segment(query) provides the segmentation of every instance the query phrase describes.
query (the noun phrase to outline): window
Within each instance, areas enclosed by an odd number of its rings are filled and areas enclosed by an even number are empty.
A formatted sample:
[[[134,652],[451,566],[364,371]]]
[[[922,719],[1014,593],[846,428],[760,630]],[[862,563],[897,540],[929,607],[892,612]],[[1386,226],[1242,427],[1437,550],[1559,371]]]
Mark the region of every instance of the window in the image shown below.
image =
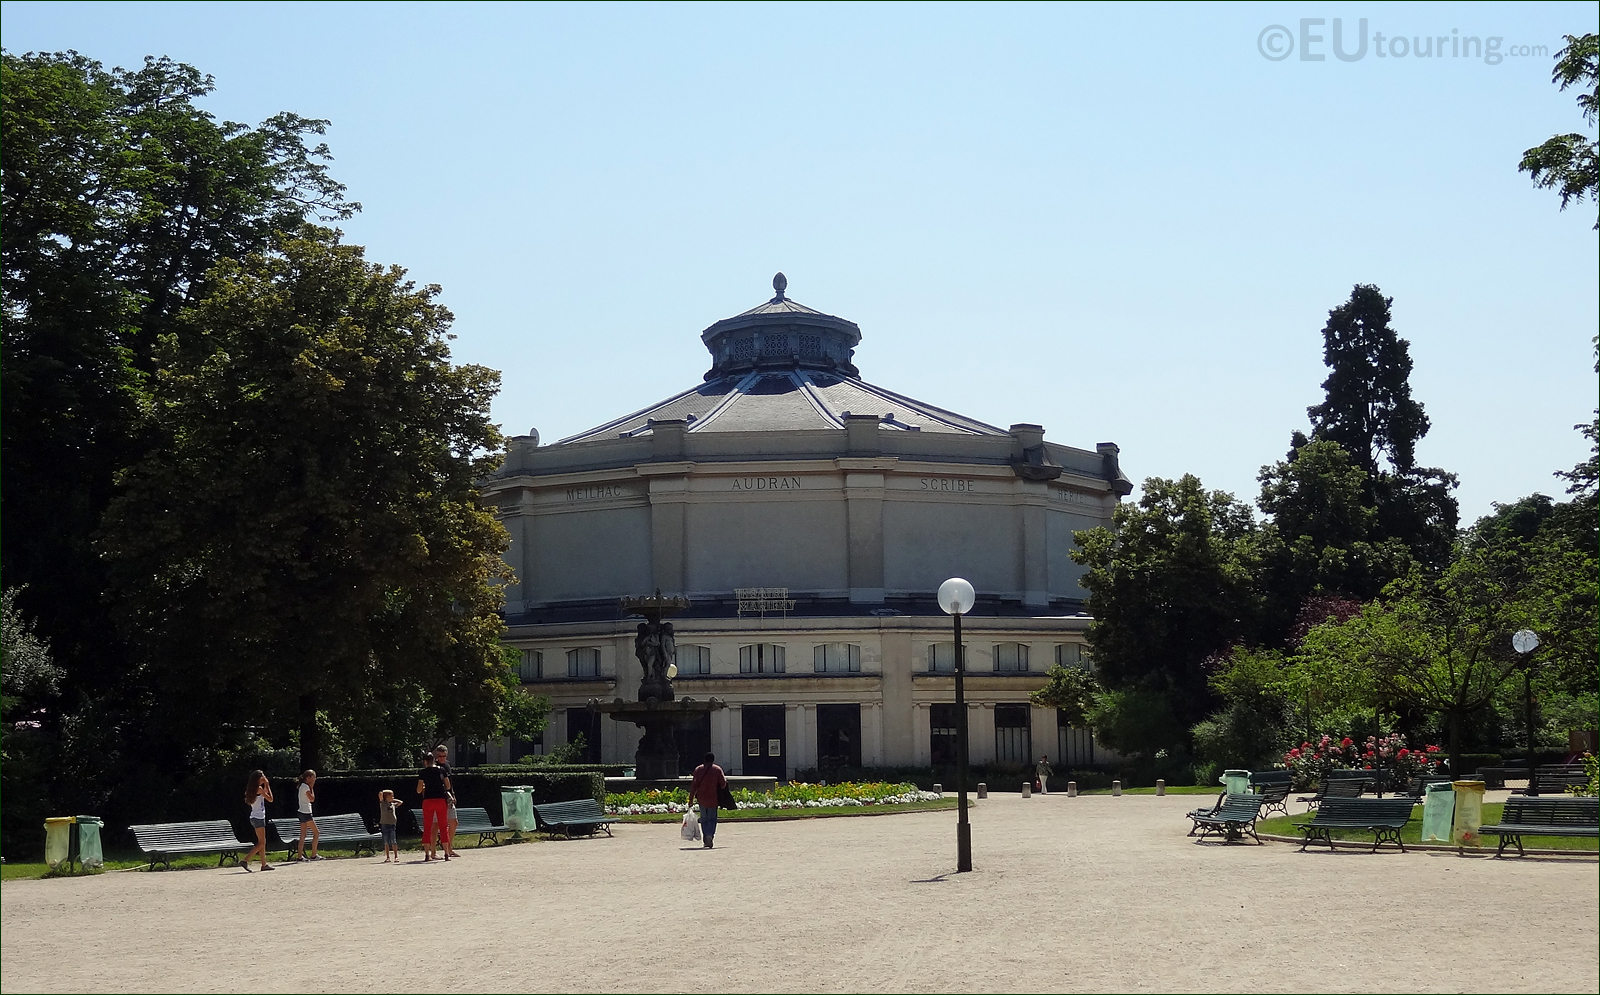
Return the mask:
[[[676,662],[680,676],[711,674],[711,652],[709,646],[678,646]]]
[[[785,669],[785,647],[775,644],[748,644],[739,648],[741,674],[760,673],[783,673]]]
[[[1080,643],[1059,644],[1055,647],[1056,665],[1069,669],[1090,669],[1090,664],[1088,648]]]
[[[996,732],[996,763],[1004,765],[1027,765],[1033,759],[1029,722],[1029,706],[1025,704],[997,704],[994,709]]]
[[[1029,668],[1029,645],[1018,643],[1001,643],[994,646],[994,671],[999,672],[1027,672]]]
[[[598,647],[583,647],[567,651],[567,673],[569,678],[593,678],[599,676],[599,669],[600,651]]]
[[[814,650],[814,671],[818,673],[851,673],[860,671],[860,646],[855,644],[831,643],[816,646]]]
[[[542,676],[542,651],[530,649],[523,649],[518,667],[518,677],[524,683],[540,680]]]
[[[955,661],[954,642],[933,643],[928,646],[928,671],[934,673],[955,673]]]
[[[755,352],[755,346],[753,338],[747,336],[734,340],[732,348],[733,358],[737,360],[748,360],[754,358]]]

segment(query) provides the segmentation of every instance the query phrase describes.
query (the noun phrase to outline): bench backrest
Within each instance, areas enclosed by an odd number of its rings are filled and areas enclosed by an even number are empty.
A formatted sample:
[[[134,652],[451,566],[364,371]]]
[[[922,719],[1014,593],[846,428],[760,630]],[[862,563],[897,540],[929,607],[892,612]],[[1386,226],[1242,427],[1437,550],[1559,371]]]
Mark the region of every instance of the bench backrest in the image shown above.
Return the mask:
[[[176,845],[210,845],[223,846],[232,845],[241,848],[251,845],[240,841],[231,824],[225,820],[161,824],[132,825],[130,829],[139,848],[146,852],[159,851],[162,847]]]
[[[1280,782],[1265,784],[1260,787],[1259,796],[1264,802],[1275,803],[1286,801],[1291,789],[1291,781],[1285,780]]]
[[[1513,797],[1507,800],[1500,821],[1508,824],[1585,827],[1592,828],[1600,824],[1600,799],[1592,797]]]
[[[1331,797],[1324,800],[1318,810],[1315,818],[1333,821],[1364,821],[1372,825],[1402,825],[1410,819],[1414,807],[1411,798],[1391,798]]]
[[[604,813],[598,802],[593,797],[568,801],[539,804],[532,807],[539,818],[549,821],[558,820],[566,821],[581,820],[585,818],[599,819],[604,817]]]
[[[1565,788],[1570,785],[1579,786],[1588,784],[1589,777],[1582,764],[1571,765],[1563,764],[1561,765],[1547,765],[1536,768],[1535,775],[1538,787],[1541,791]]]
[[[1266,800],[1262,794],[1234,794],[1226,797],[1220,807],[1214,812],[1212,817],[1224,821],[1253,821],[1258,818],[1262,806]]]
[[[468,832],[481,832],[496,828],[485,807],[458,807],[457,811],[458,819],[458,830]]]
[[[1330,782],[1349,779],[1366,780],[1372,780],[1375,772],[1365,769],[1334,769],[1326,772],[1325,781]]]
[[[1291,785],[1293,776],[1291,771],[1285,770],[1267,770],[1252,772],[1249,777],[1249,784],[1254,787],[1261,787],[1278,784]]]
[[[1340,779],[1330,779],[1324,786],[1323,795],[1324,799],[1347,799],[1360,797],[1370,782],[1365,778],[1342,778]]]

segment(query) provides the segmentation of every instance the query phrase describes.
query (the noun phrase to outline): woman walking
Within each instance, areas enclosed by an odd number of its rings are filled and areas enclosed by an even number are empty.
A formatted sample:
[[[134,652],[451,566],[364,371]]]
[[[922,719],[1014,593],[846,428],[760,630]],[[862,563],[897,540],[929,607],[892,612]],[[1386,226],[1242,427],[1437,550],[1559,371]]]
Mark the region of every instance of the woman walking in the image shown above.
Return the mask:
[[[309,826],[312,842],[311,860],[323,860],[319,853],[320,833],[313,815],[313,806],[315,799],[314,785],[317,777],[315,770],[306,769],[299,777],[297,781],[299,832],[297,851],[294,861],[303,861],[307,859],[304,849],[306,833]]]
[[[255,770],[250,774],[244,796],[244,800],[250,811],[249,819],[256,837],[256,843],[243,860],[242,865],[248,874],[251,870],[249,865],[251,857],[260,854],[260,870],[271,870],[275,868],[267,863],[266,824],[266,814],[265,805],[273,800],[270,784],[262,770]]]

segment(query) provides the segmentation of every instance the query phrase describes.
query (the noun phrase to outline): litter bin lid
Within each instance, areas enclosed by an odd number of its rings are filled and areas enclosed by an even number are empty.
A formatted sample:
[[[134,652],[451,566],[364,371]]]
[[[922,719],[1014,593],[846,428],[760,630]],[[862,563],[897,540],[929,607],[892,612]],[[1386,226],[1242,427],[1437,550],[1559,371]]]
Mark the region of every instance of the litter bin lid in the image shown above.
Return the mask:
[[[85,824],[104,825],[102,820],[99,816],[85,815],[80,815],[74,817],[79,824]]]
[[[1454,786],[1452,782],[1433,782],[1425,785],[1423,790],[1427,793],[1433,793],[1453,790]]]
[[[76,817],[69,816],[65,817],[47,817],[45,820],[46,825],[57,824],[71,824],[75,822]]]

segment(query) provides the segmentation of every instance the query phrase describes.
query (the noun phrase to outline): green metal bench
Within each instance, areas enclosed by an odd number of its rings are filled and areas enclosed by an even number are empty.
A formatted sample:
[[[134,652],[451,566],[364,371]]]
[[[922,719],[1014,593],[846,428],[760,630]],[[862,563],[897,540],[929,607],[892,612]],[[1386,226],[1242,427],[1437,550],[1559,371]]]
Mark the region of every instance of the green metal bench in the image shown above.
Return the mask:
[[[363,850],[369,855],[375,855],[376,848],[382,844],[382,834],[370,832],[359,813],[313,817],[319,832],[318,847],[337,846],[352,846],[355,856],[360,857]],[[297,817],[269,819],[269,823],[280,843],[270,849],[284,849],[287,857],[299,846],[299,821]]]
[[[1413,802],[1409,797],[1392,798],[1347,798],[1325,797],[1310,822],[1296,824],[1304,833],[1301,851],[1313,842],[1322,841],[1333,849],[1331,829],[1344,829],[1370,831],[1374,834],[1373,853],[1384,843],[1392,843],[1405,852],[1400,831],[1412,816]]]
[[[1252,793],[1225,795],[1219,804],[1212,812],[1202,814],[1199,810],[1188,814],[1194,824],[1188,835],[1193,836],[1198,831],[1202,839],[1213,833],[1223,835],[1225,842],[1239,842],[1247,834],[1256,841],[1258,845],[1262,842],[1255,832],[1255,823],[1259,818],[1266,796]]]
[[[607,824],[621,821],[617,818],[605,815],[599,803],[593,797],[568,801],[532,805],[539,831],[545,832],[561,832],[570,837],[575,833],[582,835],[590,835],[603,831],[609,836],[613,835]]]
[[[480,847],[486,842],[492,845],[498,845],[498,834],[511,831],[506,825],[495,825],[484,807],[458,807],[456,835],[476,833],[480,836],[476,845]],[[410,811],[420,834],[423,828],[423,809],[413,807]]]
[[[219,854],[218,867],[230,862],[239,864],[241,854],[252,849],[254,844],[240,841],[228,820],[209,821],[129,826],[138,848],[150,861],[149,869],[153,871],[158,863],[170,870],[172,858],[194,854]]]
[[[1300,797],[1295,801],[1307,803],[1309,809],[1317,809],[1327,798],[1356,798],[1361,796],[1372,782],[1371,771],[1353,772],[1336,772],[1331,773],[1314,795],[1307,797]]]
[[[1511,797],[1505,803],[1500,822],[1480,827],[1480,832],[1501,837],[1495,857],[1502,856],[1507,846],[1514,843],[1520,856],[1524,855],[1522,836],[1570,836],[1593,837],[1600,836],[1600,799],[1593,797],[1543,796],[1539,797]]]

